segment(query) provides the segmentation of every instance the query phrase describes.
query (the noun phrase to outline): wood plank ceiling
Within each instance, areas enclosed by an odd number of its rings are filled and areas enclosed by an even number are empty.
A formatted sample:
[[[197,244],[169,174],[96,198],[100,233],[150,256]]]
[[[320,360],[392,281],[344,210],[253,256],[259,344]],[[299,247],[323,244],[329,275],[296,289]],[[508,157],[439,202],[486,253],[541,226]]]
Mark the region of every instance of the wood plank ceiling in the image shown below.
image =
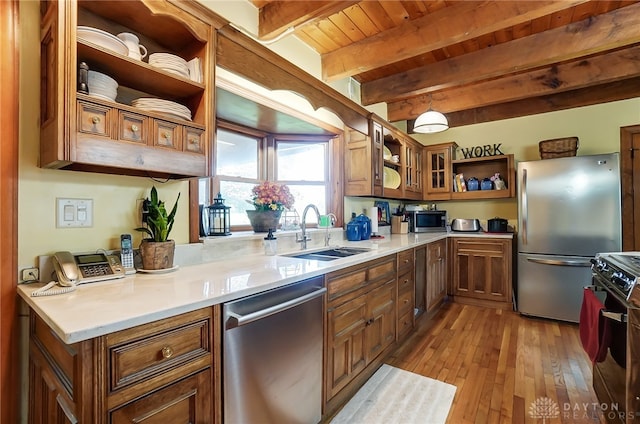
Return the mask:
[[[351,76],[361,84],[361,101],[364,106],[382,102],[387,103],[388,121],[408,120],[410,132],[414,118],[431,107],[446,114],[452,126],[509,118],[636,97],[640,96],[640,2],[636,1],[565,0],[559,1],[452,1],[448,0],[406,1],[376,0],[346,1],[251,0],[259,10],[259,37],[265,41],[280,36],[296,36],[321,55],[323,79],[327,82]]]

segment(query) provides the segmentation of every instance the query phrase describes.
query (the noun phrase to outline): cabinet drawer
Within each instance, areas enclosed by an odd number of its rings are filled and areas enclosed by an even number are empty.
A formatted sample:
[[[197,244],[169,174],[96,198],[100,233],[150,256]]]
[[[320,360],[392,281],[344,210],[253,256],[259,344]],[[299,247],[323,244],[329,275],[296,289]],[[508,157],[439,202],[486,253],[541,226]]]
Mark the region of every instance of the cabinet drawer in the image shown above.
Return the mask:
[[[182,150],[182,142],[181,137],[182,129],[180,125],[171,122],[158,120],[157,119],[153,121],[153,145],[178,150]]]
[[[120,140],[123,140],[147,144],[148,138],[148,123],[149,119],[146,117],[128,112],[120,111],[118,120],[119,128],[118,132]]]
[[[368,271],[368,278],[370,281],[375,280],[379,278],[387,277],[388,275],[395,274],[396,270],[395,255],[390,255],[390,256],[382,258],[378,262],[376,261],[374,265],[370,263]]]
[[[107,336],[109,377],[110,381],[109,387],[110,391],[118,390],[143,380],[147,380],[157,375],[183,367],[187,367],[191,363],[204,359],[203,364],[211,364],[211,314],[208,308],[116,333]]]
[[[414,325],[413,318],[413,310],[407,311],[398,317],[398,339],[402,338],[405,335],[410,332]]]
[[[184,127],[183,130],[184,134],[184,138],[183,143],[184,151],[195,153],[204,153],[204,132],[203,130],[191,127]]]
[[[504,241],[500,240],[455,240],[455,250],[458,252],[492,252],[502,254],[505,250],[505,245]]]
[[[401,293],[409,292],[413,292],[414,288],[414,282],[413,271],[408,271],[410,272],[406,272],[398,277],[398,292]]]
[[[327,281],[328,299],[331,300],[358,289],[366,284],[367,280],[367,274],[366,269],[362,268],[342,275],[329,275]]]
[[[80,101],[78,101],[78,117],[77,128],[79,132],[84,133],[109,137],[111,134],[110,127],[111,129],[110,108],[101,105]]]
[[[409,311],[413,312],[414,306],[414,293],[411,291],[407,292],[398,294],[398,317]]]
[[[398,272],[402,272],[406,270],[412,269],[414,264],[414,253],[412,249],[408,249],[398,253]]]

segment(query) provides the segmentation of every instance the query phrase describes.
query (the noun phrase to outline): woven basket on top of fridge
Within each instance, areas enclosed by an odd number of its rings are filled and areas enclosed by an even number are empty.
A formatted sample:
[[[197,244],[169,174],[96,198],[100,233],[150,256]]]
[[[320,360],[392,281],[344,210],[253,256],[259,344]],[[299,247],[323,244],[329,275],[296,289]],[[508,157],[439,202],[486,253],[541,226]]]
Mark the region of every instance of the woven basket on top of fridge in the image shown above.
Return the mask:
[[[563,138],[551,139],[539,142],[539,151],[542,159],[576,156],[579,143],[578,137],[567,137]]]

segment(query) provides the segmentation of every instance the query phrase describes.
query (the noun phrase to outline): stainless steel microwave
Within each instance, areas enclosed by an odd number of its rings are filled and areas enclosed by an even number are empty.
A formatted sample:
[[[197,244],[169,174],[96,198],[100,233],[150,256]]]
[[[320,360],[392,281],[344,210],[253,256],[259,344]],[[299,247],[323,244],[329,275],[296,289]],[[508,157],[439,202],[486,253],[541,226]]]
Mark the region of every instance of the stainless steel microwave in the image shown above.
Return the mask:
[[[443,210],[429,210],[431,211],[422,210],[420,211],[413,211],[409,212],[409,222],[410,232],[418,233],[427,232],[437,232],[446,231],[447,223],[447,212]]]

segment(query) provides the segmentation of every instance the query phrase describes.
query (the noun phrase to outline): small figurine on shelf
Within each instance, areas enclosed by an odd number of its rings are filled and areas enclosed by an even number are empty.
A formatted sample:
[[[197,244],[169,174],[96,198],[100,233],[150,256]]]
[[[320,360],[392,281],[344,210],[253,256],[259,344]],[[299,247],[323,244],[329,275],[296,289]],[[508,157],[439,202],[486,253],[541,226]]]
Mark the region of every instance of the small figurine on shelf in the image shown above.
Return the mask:
[[[490,178],[492,182],[493,181],[495,189],[498,190],[502,190],[506,189],[506,186],[505,182],[501,177],[499,173],[496,173]]]

